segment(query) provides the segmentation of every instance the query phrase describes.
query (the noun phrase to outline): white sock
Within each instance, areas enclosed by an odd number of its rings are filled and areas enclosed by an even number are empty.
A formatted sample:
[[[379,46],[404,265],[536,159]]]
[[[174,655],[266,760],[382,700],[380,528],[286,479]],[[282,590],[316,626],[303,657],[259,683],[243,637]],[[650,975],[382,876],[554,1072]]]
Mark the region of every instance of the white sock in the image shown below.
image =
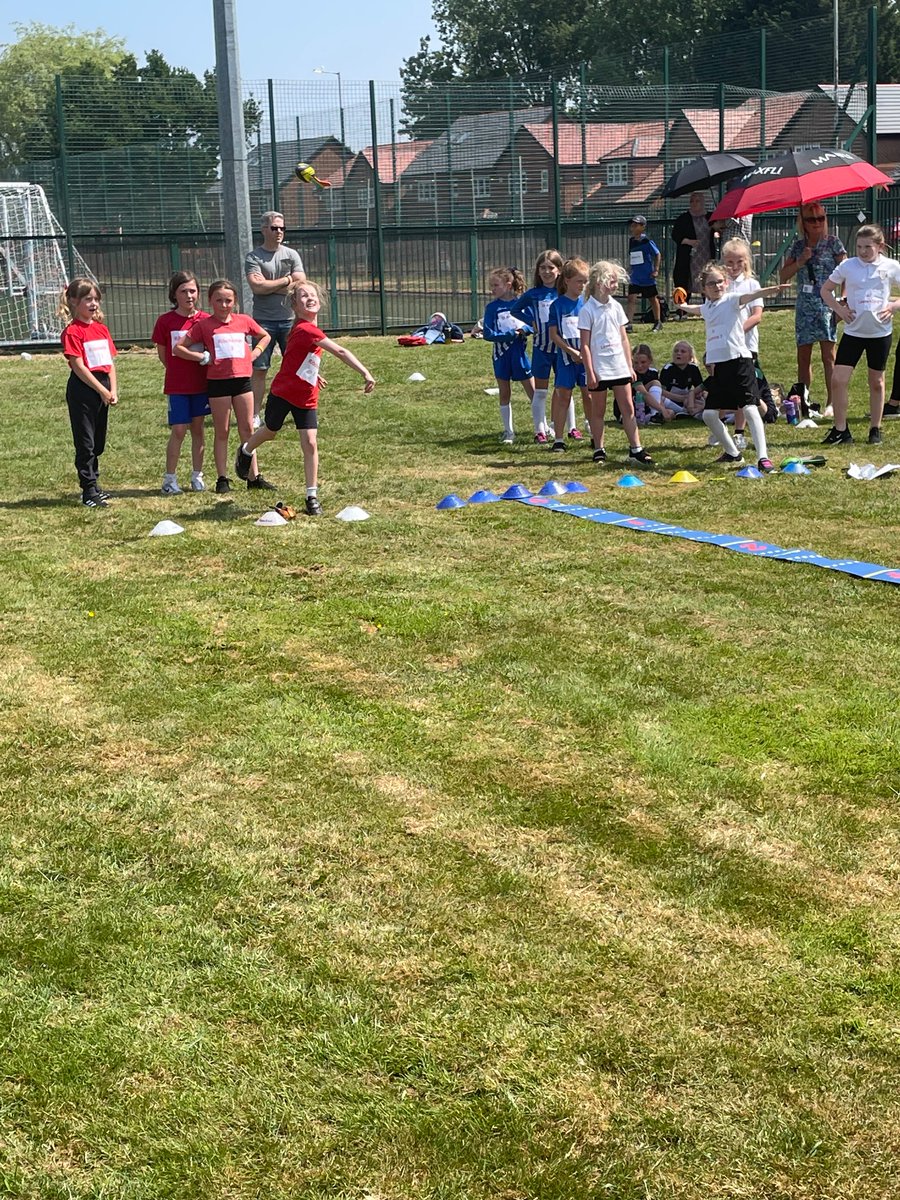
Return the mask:
[[[680,405],[667,397],[664,402],[664,406],[675,414],[678,415],[684,415],[686,410]]]
[[[732,438],[722,421],[717,411],[713,409],[704,409],[702,417],[704,422],[717,439],[719,444],[727,454],[734,456],[738,455],[738,451]]]
[[[541,389],[535,389],[531,404],[534,429],[535,434],[543,432],[547,433],[546,406],[546,402],[548,389],[545,388]]]
[[[306,487],[306,494],[307,498],[317,497],[317,486]]]
[[[500,411],[504,434],[513,436],[513,428],[511,404],[504,405],[500,404]]]
[[[575,403],[573,397],[569,403],[566,419],[566,431],[570,431],[578,427],[575,412]]]
[[[759,411],[756,405],[745,405],[743,409],[752,438],[754,444],[756,448],[758,458],[768,458],[767,443],[763,422]]]

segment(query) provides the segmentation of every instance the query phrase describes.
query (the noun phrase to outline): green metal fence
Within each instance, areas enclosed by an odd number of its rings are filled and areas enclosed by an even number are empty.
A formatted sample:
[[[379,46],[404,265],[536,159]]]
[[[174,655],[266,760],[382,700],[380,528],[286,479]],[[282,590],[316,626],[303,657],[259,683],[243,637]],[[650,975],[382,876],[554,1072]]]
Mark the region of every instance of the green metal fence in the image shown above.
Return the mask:
[[[831,22],[709,36],[687,45],[637,47],[630,80],[601,59],[559,72],[559,77],[418,86],[344,80],[336,71],[308,81],[246,81],[243,89],[253,223],[271,207],[285,213],[289,243],[301,251],[307,271],[329,291],[327,322],[333,331],[409,329],[438,307],[463,324],[481,314],[489,269],[510,262],[529,272],[538,253],[550,244],[590,259],[625,255],[628,216],[643,212],[670,273],[670,223],[687,202],[662,200],[659,193],[671,172],[703,151],[734,150],[756,161],[800,145],[845,146],[875,160],[874,17],[867,28],[841,31],[842,87],[822,83],[834,76]],[[28,160],[3,164],[5,177],[40,184],[65,233],[65,257],[73,265],[79,253],[107,290],[106,309],[119,340],[146,340],[156,315],[166,305],[165,282],[172,270],[190,266],[203,282],[220,273],[224,264],[215,114],[197,81],[170,79],[164,106],[143,81],[91,79],[91,112],[84,111],[85,80],[60,78],[44,141],[31,139]],[[36,231],[7,229],[0,253],[0,343],[21,340],[22,324],[3,317],[15,308],[26,244]],[[775,214],[756,220],[761,267],[780,252],[793,227],[792,214]],[[834,210],[839,231],[849,237],[861,203],[871,213],[872,199],[858,195]],[[301,183],[292,170],[299,159],[311,164],[328,187]],[[114,127],[119,112],[130,114],[126,128]]]

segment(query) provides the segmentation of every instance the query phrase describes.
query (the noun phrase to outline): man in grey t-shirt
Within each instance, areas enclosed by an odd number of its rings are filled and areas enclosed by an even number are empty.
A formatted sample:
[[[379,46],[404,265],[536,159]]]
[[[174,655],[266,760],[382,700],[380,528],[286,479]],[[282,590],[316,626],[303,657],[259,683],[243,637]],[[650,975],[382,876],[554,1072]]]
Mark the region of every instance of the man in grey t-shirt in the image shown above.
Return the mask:
[[[294,283],[303,282],[306,278],[301,257],[296,251],[284,245],[285,219],[280,212],[270,211],[263,214],[261,221],[263,245],[250,251],[245,258],[245,273],[254,298],[252,316],[272,337],[265,351],[256,358],[251,379],[254,402],[254,424],[257,424],[272,352],[277,341],[283,356],[293,319],[289,290]]]

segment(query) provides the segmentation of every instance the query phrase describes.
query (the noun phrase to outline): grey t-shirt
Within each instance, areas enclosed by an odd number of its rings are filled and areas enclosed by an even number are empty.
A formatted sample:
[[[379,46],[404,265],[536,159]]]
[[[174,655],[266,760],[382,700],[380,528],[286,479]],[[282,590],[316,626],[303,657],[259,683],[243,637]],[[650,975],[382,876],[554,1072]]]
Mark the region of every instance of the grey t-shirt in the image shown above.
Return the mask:
[[[261,274],[265,280],[274,280],[292,273],[304,271],[302,260],[299,254],[291,248],[283,245],[273,251],[267,251],[262,246],[256,247],[247,254],[245,261],[245,273],[248,277],[252,274]],[[290,321],[294,318],[289,296],[282,293],[274,293],[266,296],[254,295],[252,315],[257,322],[268,322]]]

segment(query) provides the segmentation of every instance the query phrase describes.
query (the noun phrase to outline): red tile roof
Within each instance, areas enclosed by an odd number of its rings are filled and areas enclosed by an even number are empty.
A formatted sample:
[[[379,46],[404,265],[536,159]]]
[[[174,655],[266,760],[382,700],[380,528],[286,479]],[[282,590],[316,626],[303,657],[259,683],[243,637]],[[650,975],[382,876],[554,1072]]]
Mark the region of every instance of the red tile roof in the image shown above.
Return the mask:
[[[584,129],[585,158],[588,164],[610,158],[655,158],[661,153],[665,137],[665,122],[661,120],[643,122],[588,124]],[[580,124],[567,123],[559,125],[559,161],[562,166],[582,164],[582,128]],[[523,126],[549,154],[553,154],[553,135],[552,124],[527,124]]]

